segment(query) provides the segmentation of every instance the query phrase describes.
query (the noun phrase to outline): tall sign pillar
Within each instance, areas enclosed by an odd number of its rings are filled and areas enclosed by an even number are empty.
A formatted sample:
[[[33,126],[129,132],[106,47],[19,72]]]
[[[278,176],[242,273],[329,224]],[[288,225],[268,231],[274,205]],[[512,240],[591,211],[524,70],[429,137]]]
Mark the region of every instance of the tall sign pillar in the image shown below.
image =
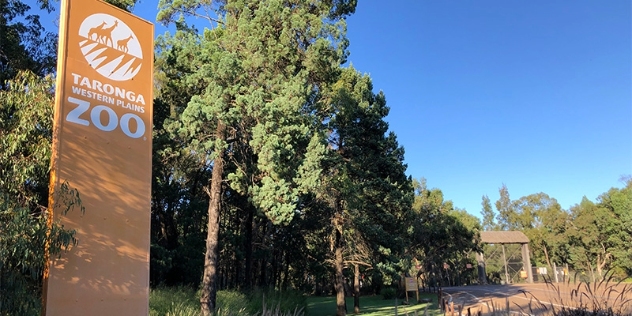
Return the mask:
[[[53,143],[53,155],[51,159],[51,207],[63,202],[55,200],[63,183],[78,191],[86,213],[74,210],[66,215],[59,214],[64,205],[52,209],[55,220],[60,220],[66,229],[77,230],[78,244],[59,258],[51,258],[45,275],[44,298],[45,315],[148,315],[150,223],[153,75],[153,25],[126,12],[98,0],[62,0],[60,27]]]

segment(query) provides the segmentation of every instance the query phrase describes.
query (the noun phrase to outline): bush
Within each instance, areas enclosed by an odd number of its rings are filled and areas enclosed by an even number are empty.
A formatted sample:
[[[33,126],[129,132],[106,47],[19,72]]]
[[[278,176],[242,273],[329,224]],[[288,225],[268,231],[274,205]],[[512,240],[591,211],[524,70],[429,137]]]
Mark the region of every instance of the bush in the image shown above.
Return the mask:
[[[382,288],[381,293],[382,295],[384,300],[395,299],[397,295],[397,289],[396,289],[392,287]]]
[[[171,316],[188,316],[199,315],[200,311],[200,307],[198,297],[194,289],[187,287],[174,287],[168,288],[164,287],[160,287],[151,290],[149,300],[149,315],[154,316],[170,315]]]
[[[298,292],[294,291],[271,291],[255,290],[247,294],[236,291],[223,290],[217,292],[217,316],[236,316],[257,315],[261,316],[284,315],[303,315],[307,305],[306,298]],[[199,299],[200,293],[189,287],[158,287],[150,291],[150,316],[164,315],[169,316],[191,316],[200,314],[200,306]]]
[[[305,310],[307,306],[306,297],[297,291],[291,290],[282,291],[264,290],[253,290],[248,296],[247,310],[253,315],[259,312],[265,312],[269,313],[275,311],[278,313],[273,315],[275,315],[292,313],[298,310]],[[273,314],[264,314],[268,316]]]

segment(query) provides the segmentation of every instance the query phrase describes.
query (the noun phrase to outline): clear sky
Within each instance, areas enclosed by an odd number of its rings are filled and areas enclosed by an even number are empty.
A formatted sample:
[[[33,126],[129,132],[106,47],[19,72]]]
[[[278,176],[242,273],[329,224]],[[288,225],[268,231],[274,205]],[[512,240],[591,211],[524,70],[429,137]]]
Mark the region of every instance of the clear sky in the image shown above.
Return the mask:
[[[622,187],[621,176],[632,174],[632,2],[628,0],[591,1],[585,0],[518,1],[492,0],[434,1],[430,0],[385,1],[361,0],[354,15],[348,19],[348,36],[350,40],[350,61],[356,69],[372,75],[375,91],[384,90],[391,112],[387,120],[405,148],[409,174],[415,178],[426,177],[429,187],[441,188],[445,197],[474,215],[480,216],[482,195],[488,195],[493,204],[498,197],[498,188],[505,183],[513,200],[532,193],[544,192],[557,199],[565,210],[579,202],[584,195],[592,200],[612,187]],[[150,21],[155,21],[157,1],[141,0],[132,12]],[[156,26],[157,36],[166,29]]]
[[[630,0],[594,1],[511,1],[497,0],[463,1],[360,1],[356,12],[348,21],[351,61],[356,68],[371,75],[376,89],[384,91],[391,110],[388,120],[399,141],[405,148],[409,174],[416,178],[426,177],[429,187],[441,188],[446,198],[475,215],[480,215],[482,195],[488,195],[493,202],[498,199],[498,188],[505,183],[513,200],[540,191],[557,199],[565,210],[585,196],[592,200],[612,187],[623,187],[619,176],[632,174],[632,9]]]

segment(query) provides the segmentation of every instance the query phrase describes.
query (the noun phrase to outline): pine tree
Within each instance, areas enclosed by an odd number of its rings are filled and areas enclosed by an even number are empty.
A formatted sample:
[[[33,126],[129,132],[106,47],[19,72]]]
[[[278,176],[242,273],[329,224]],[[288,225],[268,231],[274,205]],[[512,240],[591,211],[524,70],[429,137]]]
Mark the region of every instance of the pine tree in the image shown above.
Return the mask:
[[[223,1],[216,5],[205,1],[160,2],[159,19],[165,22],[175,22],[181,29],[191,31],[178,16],[182,13],[197,16],[206,9],[216,14],[204,16],[214,27],[179,44],[187,50],[200,48],[191,63],[197,71],[186,78],[188,84],[203,84],[203,92],[192,97],[179,120],[179,133],[191,141],[188,147],[205,161],[212,161],[212,173],[205,190],[209,197],[207,238],[201,301],[203,315],[210,315],[216,307],[219,223],[219,216],[227,185],[238,194],[244,195],[275,224],[288,224],[297,211],[297,204],[301,196],[317,185],[320,173],[320,160],[324,152],[323,134],[320,128],[319,105],[320,93],[333,79],[346,54],[345,24],[342,18],[355,10],[355,2],[337,1],[261,1]]]

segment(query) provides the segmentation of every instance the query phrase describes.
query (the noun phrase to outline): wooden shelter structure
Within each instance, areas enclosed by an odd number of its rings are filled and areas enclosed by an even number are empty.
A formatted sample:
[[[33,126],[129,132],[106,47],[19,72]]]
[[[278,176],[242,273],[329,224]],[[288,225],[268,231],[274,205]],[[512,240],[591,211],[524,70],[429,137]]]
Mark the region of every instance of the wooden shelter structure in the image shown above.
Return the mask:
[[[489,244],[499,244],[502,246],[503,254],[503,260],[505,272],[505,279],[508,284],[509,282],[509,275],[507,266],[507,262],[505,254],[505,244],[520,244],[521,246],[522,259],[523,263],[523,268],[527,274],[526,282],[533,283],[533,275],[531,267],[530,254],[528,245],[529,241],[528,237],[523,233],[519,231],[484,231],[480,233],[482,242]],[[483,253],[478,253],[477,256],[478,266],[479,284],[487,284],[484,257]]]

